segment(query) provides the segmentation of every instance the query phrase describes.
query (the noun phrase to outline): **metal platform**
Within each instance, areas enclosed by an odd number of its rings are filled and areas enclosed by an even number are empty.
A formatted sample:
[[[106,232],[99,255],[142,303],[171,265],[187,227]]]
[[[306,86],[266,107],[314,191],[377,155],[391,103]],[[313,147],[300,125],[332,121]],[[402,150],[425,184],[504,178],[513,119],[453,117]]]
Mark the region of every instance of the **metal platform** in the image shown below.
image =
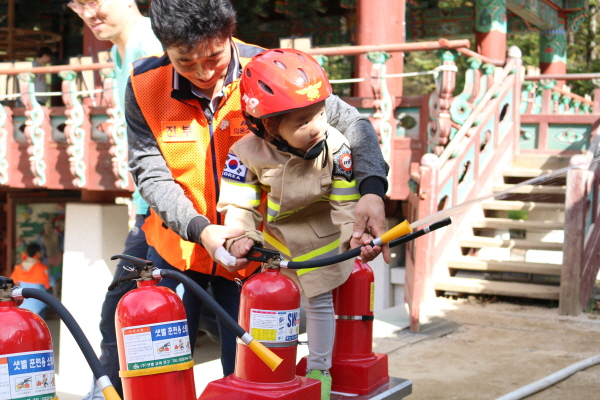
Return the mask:
[[[392,400],[399,400],[404,398],[412,393],[412,383],[410,380],[392,377],[390,377],[389,383],[383,385],[367,395],[344,394],[337,392],[332,392],[330,399],[333,400],[381,400],[385,399]]]

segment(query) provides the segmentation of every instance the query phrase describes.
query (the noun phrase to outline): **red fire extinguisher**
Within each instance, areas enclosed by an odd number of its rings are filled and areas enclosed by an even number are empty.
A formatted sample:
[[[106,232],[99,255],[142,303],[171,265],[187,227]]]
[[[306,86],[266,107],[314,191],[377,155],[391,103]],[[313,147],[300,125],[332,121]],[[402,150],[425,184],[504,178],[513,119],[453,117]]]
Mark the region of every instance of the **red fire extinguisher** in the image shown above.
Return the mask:
[[[56,399],[56,391],[54,379],[54,359],[51,336],[48,328],[43,319],[33,312],[25,309],[17,308],[24,300],[13,300],[12,295],[12,280],[0,276],[0,396],[5,395],[3,398],[13,399],[37,396],[45,396],[52,399]]]
[[[300,291],[293,280],[281,274],[279,269],[267,264],[262,272],[249,279],[242,285],[239,316],[239,325],[284,361],[274,371],[261,361],[248,345],[238,342],[237,348],[235,373],[225,378],[210,382],[198,399],[222,400],[239,398],[256,399],[320,399],[320,382],[294,374],[297,350],[300,318]],[[263,253],[270,251],[262,249]]]
[[[352,273],[347,281],[333,291],[334,307],[336,318],[336,333],[332,358],[331,374],[334,378],[332,389],[340,392],[364,395],[389,382],[387,355],[373,352],[372,348],[374,312],[374,298],[375,282],[373,272],[369,265],[356,259]]]
[[[121,400],[103,369],[90,344],[70,312],[54,297],[44,290],[16,287],[12,279],[0,276],[0,345],[0,397],[13,399],[40,398],[56,400],[54,361],[51,337],[47,326],[41,317],[29,310],[17,308],[25,298],[33,298],[43,302],[55,311],[70,331],[92,370],[99,386],[107,400]]]
[[[123,384],[124,400],[156,400],[173,399],[196,400],[193,372],[193,364],[186,316],[183,304],[178,295],[168,288],[155,286],[161,278],[159,271],[152,268],[152,263],[134,257],[124,256],[115,256],[110,259],[122,258],[132,263],[133,267],[130,274],[121,280],[137,280],[137,288],[124,295],[117,306],[115,321],[120,367],[120,374]],[[111,284],[109,290],[117,288],[119,279]]]

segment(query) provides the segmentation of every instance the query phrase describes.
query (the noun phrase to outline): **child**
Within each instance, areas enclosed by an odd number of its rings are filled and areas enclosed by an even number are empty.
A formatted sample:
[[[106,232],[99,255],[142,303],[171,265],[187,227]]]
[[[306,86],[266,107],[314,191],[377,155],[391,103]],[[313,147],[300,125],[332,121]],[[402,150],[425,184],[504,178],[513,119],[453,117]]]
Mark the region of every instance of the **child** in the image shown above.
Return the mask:
[[[11,275],[11,279],[22,288],[50,289],[48,267],[42,263],[42,248],[36,243],[31,243],[27,245],[25,253],[23,255],[23,260],[21,264],[17,265]],[[25,299],[21,307],[34,312],[44,319],[46,310],[46,305],[41,301],[34,299]]]
[[[345,137],[327,124],[325,99],[333,92],[322,68],[312,57],[299,51],[290,49],[276,49],[261,53],[253,58],[243,71],[240,86],[247,125],[255,134],[248,134],[232,146],[222,177],[218,211],[225,215],[225,226],[246,229],[246,235],[227,241],[226,247],[234,257],[244,257],[250,248],[257,242],[280,252],[286,260],[320,259],[349,250],[352,237],[355,205],[360,196],[353,174],[351,152]],[[322,381],[322,399],[330,399],[331,380],[328,371],[331,366],[335,324],[331,290],[345,282],[352,271],[354,260],[349,260],[338,264],[307,270],[281,270],[297,282],[302,292],[302,303],[306,312],[309,343],[308,370],[306,376]],[[362,252],[363,258],[373,259],[381,249],[368,246]],[[266,208],[259,212],[262,191],[267,193]],[[362,245],[366,235],[352,246]],[[263,232],[256,230],[263,221]]]

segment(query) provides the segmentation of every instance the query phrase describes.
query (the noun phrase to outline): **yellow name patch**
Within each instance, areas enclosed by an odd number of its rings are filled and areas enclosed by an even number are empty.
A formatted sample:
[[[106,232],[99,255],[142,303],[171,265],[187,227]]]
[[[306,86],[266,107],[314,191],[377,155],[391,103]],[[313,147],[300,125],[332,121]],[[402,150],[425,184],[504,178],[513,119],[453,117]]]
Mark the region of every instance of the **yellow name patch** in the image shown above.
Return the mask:
[[[163,142],[196,142],[199,129],[196,121],[163,121],[161,124],[161,138]]]

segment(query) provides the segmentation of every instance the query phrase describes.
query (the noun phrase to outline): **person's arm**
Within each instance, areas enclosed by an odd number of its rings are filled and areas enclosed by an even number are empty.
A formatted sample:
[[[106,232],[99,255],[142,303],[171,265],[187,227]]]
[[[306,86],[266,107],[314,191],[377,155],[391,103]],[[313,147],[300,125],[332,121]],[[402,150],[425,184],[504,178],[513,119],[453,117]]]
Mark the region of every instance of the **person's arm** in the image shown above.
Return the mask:
[[[261,185],[255,173],[246,166],[236,155],[235,144],[229,152],[228,161],[235,160],[237,165],[235,171],[226,167],[221,178],[220,196],[217,206],[217,211],[224,215],[224,225],[229,228],[243,229],[244,233],[236,237],[228,239],[225,243],[224,248],[237,258],[235,266],[231,265],[223,265],[231,272],[246,268],[251,263],[243,261],[251,247],[256,244],[264,245],[264,236],[258,229],[263,220],[262,216],[258,209],[260,205],[262,192]]]
[[[383,158],[377,135],[370,121],[359,113],[357,109],[349,105],[336,96],[332,94],[326,101],[328,123],[339,130],[347,139],[353,155],[353,169],[361,197],[356,207],[353,240],[359,240],[366,244],[369,237],[377,237],[384,233],[386,228],[385,211],[385,194],[388,186],[387,177],[389,166]],[[389,247],[386,243],[382,248],[384,259],[388,264],[391,260]]]
[[[126,89],[125,112],[128,131],[129,159],[129,168],[135,182],[142,196],[154,211],[158,214],[165,224],[185,240],[200,244],[200,236],[205,228],[210,224],[209,220],[196,211],[191,200],[187,198],[182,188],[174,179],[158,146],[157,142],[142,113],[136,99],[130,80]]]
[[[389,168],[382,155],[377,134],[367,117],[361,115],[356,108],[349,105],[335,95],[330,95],[326,101],[328,123],[342,133],[348,141],[353,155],[353,162],[354,176],[358,183],[359,190],[362,196],[369,193],[376,194],[384,198],[388,186],[387,175]]]

